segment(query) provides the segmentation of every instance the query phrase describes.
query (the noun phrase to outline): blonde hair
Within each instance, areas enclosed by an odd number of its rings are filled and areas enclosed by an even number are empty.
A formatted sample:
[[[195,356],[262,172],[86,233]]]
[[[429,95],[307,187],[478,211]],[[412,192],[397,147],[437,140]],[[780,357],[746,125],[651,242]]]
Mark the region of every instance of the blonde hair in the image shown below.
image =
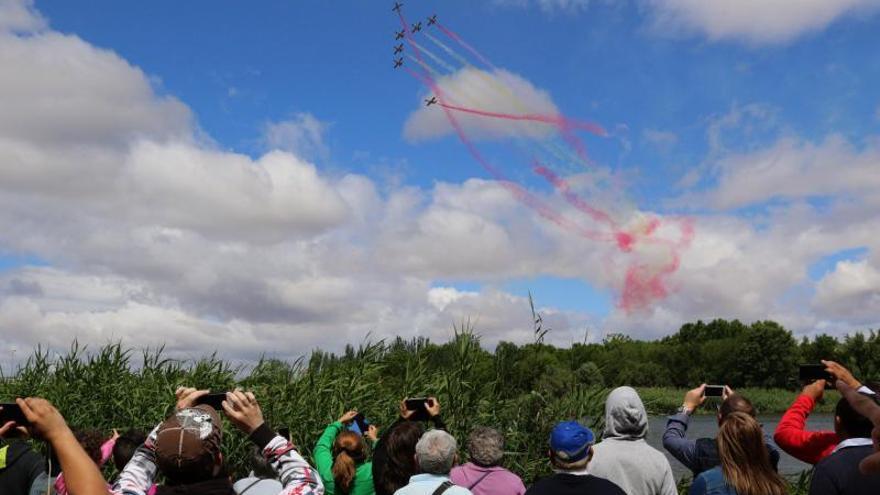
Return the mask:
[[[333,449],[335,457],[334,463],[332,467],[332,473],[337,493],[346,494],[350,493],[354,483],[357,465],[366,459],[366,445],[361,436],[351,431],[344,431],[337,436],[334,442]]]
[[[722,470],[726,482],[740,495],[784,495],[788,492],[785,482],[772,467],[761,428],[755,418],[743,412],[732,412],[725,417],[721,425],[717,441]]]

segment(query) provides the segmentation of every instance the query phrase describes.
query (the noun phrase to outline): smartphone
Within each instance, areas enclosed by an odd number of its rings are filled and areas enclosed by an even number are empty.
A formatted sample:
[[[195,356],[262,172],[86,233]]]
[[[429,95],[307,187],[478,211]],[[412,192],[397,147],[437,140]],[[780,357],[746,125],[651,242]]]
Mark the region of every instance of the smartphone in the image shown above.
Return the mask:
[[[706,385],[704,392],[705,397],[722,397],[724,390],[724,385]]]
[[[26,426],[30,424],[18,404],[14,403],[0,403],[0,426],[10,421],[14,422],[20,426]]]
[[[226,400],[226,392],[221,393],[210,393],[195,400],[195,405],[208,405],[210,406],[219,412],[223,412],[222,402]]]
[[[826,366],[822,364],[802,364],[799,368],[799,379],[803,382],[812,382],[821,379],[826,380],[826,386],[833,386],[835,379],[832,375],[825,370]]]
[[[281,436],[289,441],[290,441],[290,429],[287,427],[286,427],[279,428],[278,433]]]
[[[348,429],[362,436],[367,433],[370,423],[365,417],[364,413],[358,413],[351,424]]]
[[[417,398],[409,398],[405,400],[405,405],[407,410],[416,412],[410,418],[410,420],[419,421],[424,421],[429,419],[430,417],[427,411],[427,407],[426,403],[431,399],[424,397],[419,397]]]

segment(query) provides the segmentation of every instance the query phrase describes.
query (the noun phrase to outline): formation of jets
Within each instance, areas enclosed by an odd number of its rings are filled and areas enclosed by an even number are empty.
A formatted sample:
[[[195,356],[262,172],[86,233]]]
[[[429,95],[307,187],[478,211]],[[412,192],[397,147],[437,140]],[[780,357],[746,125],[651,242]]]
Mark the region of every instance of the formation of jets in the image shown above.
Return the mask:
[[[426,106],[430,106],[437,103],[437,98],[432,96],[430,99],[427,99],[425,100]]]
[[[395,45],[393,54],[395,55],[394,64],[393,68],[397,69],[403,65],[403,57],[395,57],[404,51],[404,43]],[[407,35],[407,30],[405,26],[402,30],[395,32],[395,41],[403,40]],[[422,22],[420,21],[413,24],[409,30],[410,34],[414,34],[422,30]],[[399,14],[404,4],[403,2],[395,1],[391,10]],[[429,26],[437,24],[437,15],[435,14],[427,18],[427,26]],[[436,97],[433,97],[425,100],[427,106],[438,103]]]

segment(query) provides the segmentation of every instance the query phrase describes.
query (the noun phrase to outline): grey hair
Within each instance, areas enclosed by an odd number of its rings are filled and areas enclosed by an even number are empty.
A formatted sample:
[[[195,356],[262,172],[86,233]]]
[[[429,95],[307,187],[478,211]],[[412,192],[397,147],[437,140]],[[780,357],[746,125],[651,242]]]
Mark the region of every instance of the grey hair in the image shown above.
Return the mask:
[[[504,441],[503,435],[498,431],[492,428],[483,426],[478,426],[471,431],[468,440],[468,451],[471,461],[478,465],[485,467],[490,467],[499,465],[503,457]]]
[[[422,472],[430,474],[444,475],[449,473],[455,461],[458,446],[454,437],[445,431],[435,429],[426,432],[422,435],[415,448],[417,461]]]

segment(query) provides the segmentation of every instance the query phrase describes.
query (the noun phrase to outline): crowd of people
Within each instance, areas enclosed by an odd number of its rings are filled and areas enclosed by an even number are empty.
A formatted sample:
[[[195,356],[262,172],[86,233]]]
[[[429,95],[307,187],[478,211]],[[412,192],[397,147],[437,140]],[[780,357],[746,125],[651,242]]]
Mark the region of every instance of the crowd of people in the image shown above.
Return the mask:
[[[464,449],[468,462],[460,463],[458,442],[445,428],[438,399],[432,397],[413,405],[411,400],[401,401],[399,418],[382,432],[374,425],[365,425],[353,409],[325,428],[313,450],[313,463],[306,460],[290,440],[267,425],[254,393],[237,390],[227,393],[219,410],[199,402],[209,391],[181,387],[176,393],[176,409],[149,433],[130,431],[104,438],[98,432],[72,432],[55,406],[40,398],[17,399],[27,424],[0,424],[0,494],[11,495],[323,495],[672,495],[679,492],[667,456],[647,443],[648,413],[635,389],[621,386],[610,393],[605,404],[604,430],[599,437],[580,420],[559,421],[549,434],[547,457],[554,473],[527,486],[519,476],[504,467],[504,437],[498,430],[483,426],[471,430]],[[717,411],[718,433],[716,438],[687,438],[690,416],[707,401],[705,384],[686,393],[681,409],[668,418],[662,446],[694,474],[690,495],[778,495],[787,493],[787,483],[778,473],[780,450],[814,466],[810,495],[855,495],[880,493],[880,413],[875,384],[861,384],[841,364],[823,362],[842,396],[836,405],[833,431],[808,431],[806,420],[830,383],[820,380],[807,384],[777,426],[772,438],[763,432],[750,400],[725,385]],[[245,478],[233,481],[227,473],[221,448],[223,432],[221,412],[251,441],[251,473]],[[60,466],[60,474],[51,473],[42,457],[24,440],[29,436],[48,442]],[[111,459],[119,474],[114,480],[104,480],[100,467]]]

